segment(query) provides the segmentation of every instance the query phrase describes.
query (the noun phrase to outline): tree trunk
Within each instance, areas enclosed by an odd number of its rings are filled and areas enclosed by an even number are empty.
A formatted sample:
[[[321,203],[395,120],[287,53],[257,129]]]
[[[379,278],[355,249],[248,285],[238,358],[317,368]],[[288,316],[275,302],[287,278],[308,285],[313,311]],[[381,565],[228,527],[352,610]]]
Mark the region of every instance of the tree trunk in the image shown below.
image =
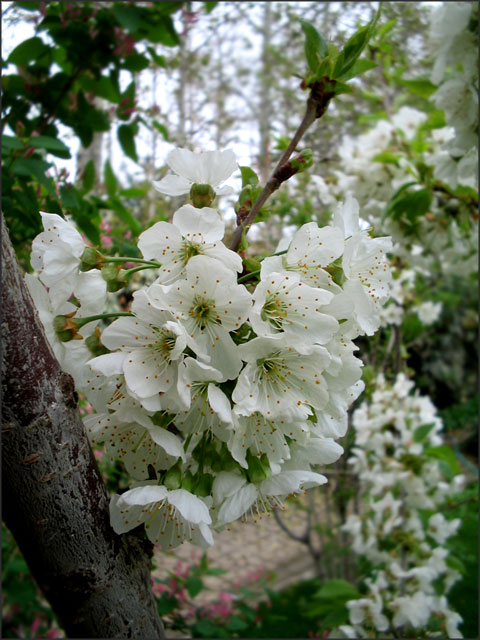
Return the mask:
[[[2,424],[3,519],[12,532],[36,580],[70,638],[163,638],[164,634],[151,590],[150,577],[151,545],[135,534],[118,536],[109,525],[108,497],[85,433],[77,406],[77,399],[72,378],[61,370],[46,339],[31,298],[25,286],[2,217],[2,335],[3,339],[2,364],[3,418]]]

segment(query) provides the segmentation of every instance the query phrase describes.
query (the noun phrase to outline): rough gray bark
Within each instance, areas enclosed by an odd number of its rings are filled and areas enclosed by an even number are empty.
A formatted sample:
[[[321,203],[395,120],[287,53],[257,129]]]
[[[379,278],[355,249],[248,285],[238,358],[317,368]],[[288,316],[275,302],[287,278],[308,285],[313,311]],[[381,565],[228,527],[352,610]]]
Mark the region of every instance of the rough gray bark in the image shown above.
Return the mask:
[[[49,601],[69,638],[164,638],[163,628],[157,613],[150,583],[150,561],[152,546],[134,534],[117,536],[109,525],[108,497],[89,445],[77,407],[77,401],[72,378],[62,371],[47,342],[32,301],[24,283],[2,217],[2,390],[3,394],[2,455],[3,475],[2,492],[4,521],[12,532],[38,584]]]

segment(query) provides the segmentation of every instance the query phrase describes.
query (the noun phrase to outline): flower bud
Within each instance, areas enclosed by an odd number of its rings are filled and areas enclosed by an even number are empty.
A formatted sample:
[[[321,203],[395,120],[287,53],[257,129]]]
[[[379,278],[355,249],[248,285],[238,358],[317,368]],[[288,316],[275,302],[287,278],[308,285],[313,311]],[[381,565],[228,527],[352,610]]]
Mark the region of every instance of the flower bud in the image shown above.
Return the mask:
[[[103,267],[102,266],[101,273],[103,278],[107,283],[110,281],[116,281],[118,276],[118,270],[116,266],[111,264],[108,264]]]
[[[107,282],[107,291],[110,292],[115,292],[125,287],[126,285],[126,281],[116,280],[111,280]]]
[[[164,478],[163,481],[164,486],[168,489],[171,490],[179,489],[181,485],[182,475],[181,469],[180,467],[181,463],[177,462],[174,466],[169,469]]]
[[[81,261],[79,267],[80,271],[85,272],[97,267],[101,262],[103,260],[103,256],[95,248],[86,246],[82,254],[80,259]]]
[[[204,497],[211,495],[214,478],[211,474],[206,473],[198,477],[195,483],[194,488],[194,492],[197,496]]]
[[[212,203],[216,196],[215,192],[211,186],[207,184],[202,184],[194,183],[191,188],[190,193],[190,198],[194,207],[198,208],[209,207]]]
[[[120,274],[124,272],[119,267],[112,264],[108,264],[101,268],[101,273],[103,278],[107,283],[107,291],[111,292],[115,292],[125,287],[127,283],[126,284],[126,280],[122,279]]]
[[[264,453],[260,458],[248,451],[246,458],[248,465],[248,476],[251,483],[261,482],[270,476],[272,472],[271,471],[267,456]]]
[[[181,488],[187,490],[187,491],[192,492],[193,482],[193,477],[192,472],[188,469],[184,474],[181,480]]]
[[[53,323],[53,327],[56,334],[58,338],[61,342],[67,342],[73,339],[77,339],[77,335],[78,326],[76,322],[72,318],[73,314],[66,315],[58,315],[54,317]]]
[[[294,169],[297,174],[308,169],[313,165],[313,155],[311,149],[308,148],[304,150],[297,156],[290,161],[290,164],[293,170]]]
[[[101,343],[100,336],[100,332],[97,326],[94,334],[88,336],[85,340],[85,344],[90,351],[95,357],[106,354],[111,352]]]

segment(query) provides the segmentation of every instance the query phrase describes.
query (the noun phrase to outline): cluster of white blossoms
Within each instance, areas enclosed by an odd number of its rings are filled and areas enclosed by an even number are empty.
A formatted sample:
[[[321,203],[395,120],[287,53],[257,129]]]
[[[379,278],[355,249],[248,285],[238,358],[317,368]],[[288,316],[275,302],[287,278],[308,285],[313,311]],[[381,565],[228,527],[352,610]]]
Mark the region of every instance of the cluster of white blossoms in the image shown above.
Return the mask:
[[[447,593],[461,575],[455,568],[458,564],[445,547],[445,542],[456,533],[460,525],[460,519],[448,520],[439,510],[446,497],[461,490],[465,478],[445,470],[445,462],[440,461],[442,450],[441,421],[432,402],[414,391],[414,383],[399,373],[393,385],[387,384],[383,376],[379,376],[370,402],[364,402],[353,414],[355,444],[348,462],[359,477],[362,515],[351,514],[342,528],[350,534],[355,553],[366,558],[374,567],[366,581],[365,597],[347,602],[351,624],[339,628],[343,638],[382,637],[399,634],[403,637],[463,637],[458,628],[462,618],[448,606]]]
[[[445,2],[437,7],[432,15],[430,27],[430,47],[434,64],[431,77],[432,82],[439,87],[431,98],[436,107],[444,111],[447,125],[453,128],[453,134],[434,158],[435,176],[455,188],[460,184],[478,189],[478,4],[470,2]]]
[[[178,148],[169,154],[168,163],[176,172],[154,185],[160,191],[172,195],[190,192],[192,202],[177,209],[171,223],[159,222],[139,235],[138,246],[143,256],[142,268],[151,268],[156,280],[135,292],[130,312],[121,313],[100,333],[99,301],[104,301],[106,277],[109,290],[116,290],[123,277],[118,265],[122,258],[108,258],[83,243],[74,227],[54,214],[42,214],[45,231],[35,240],[32,261],[48,291],[31,275],[28,280],[35,301],[44,308],[41,298],[55,297],[55,303],[41,317],[51,343],[66,350],[76,343],[84,351],[100,345],[100,355],[77,363],[70,359],[70,352],[58,354],[96,412],[83,418],[91,443],[104,445],[109,457],[122,460],[131,479],[130,490],[111,499],[111,526],[120,534],[143,524],[150,540],[168,550],[187,540],[204,547],[213,544],[212,528],[220,528],[242,517],[259,515],[279,505],[290,494],[325,483],[327,479],[313,468],[336,461],[344,450],[335,440],[347,432],[347,409],[363,390],[362,363],[354,354],[356,336],[373,334],[379,326],[381,305],[389,298],[390,271],[385,254],[392,249],[389,237],[374,238],[360,228],[358,203],[351,197],[337,207],[331,225],[320,229],[314,221],[299,228],[283,254],[261,259],[261,270],[245,273],[241,257],[223,244],[225,225],[218,211],[210,206],[215,187],[227,179],[237,166],[232,151],[197,154]],[[84,339],[90,329],[95,332],[90,342]],[[67,301],[73,294],[76,307]]]

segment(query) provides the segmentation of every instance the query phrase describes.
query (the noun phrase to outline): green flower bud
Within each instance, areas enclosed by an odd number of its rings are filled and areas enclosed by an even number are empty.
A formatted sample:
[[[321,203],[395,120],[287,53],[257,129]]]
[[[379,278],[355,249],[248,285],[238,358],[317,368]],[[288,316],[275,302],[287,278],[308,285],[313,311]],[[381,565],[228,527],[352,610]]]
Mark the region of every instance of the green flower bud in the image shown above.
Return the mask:
[[[69,314],[70,317],[63,315],[59,315],[54,317],[53,323],[53,327],[56,334],[58,338],[61,342],[67,342],[75,338],[77,334],[78,327],[76,321],[70,316],[74,314]]]
[[[308,169],[313,165],[313,155],[311,149],[308,148],[304,150],[297,156],[290,161],[290,164],[297,174]]]
[[[202,184],[194,183],[191,188],[190,193],[190,198],[194,207],[198,208],[209,207],[212,203],[215,198],[216,194],[212,187],[207,184]]]
[[[85,344],[90,351],[95,357],[106,354],[111,352],[101,343],[99,336],[92,334],[85,339]]]
[[[248,476],[251,482],[256,483],[261,482],[270,476],[272,472],[271,471],[267,456],[264,453],[260,458],[248,451],[246,458],[248,465]]]
[[[73,335],[71,331],[57,331],[56,334],[58,338],[61,342],[68,342],[72,340],[73,339]]]
[[[190,470],[187,470],[184,474],[181,481],[181,488],[187,490],[187,491],[192,492],[193,482],[193,476]]]
[[[108,282],[111,281],[116,281],[118,277],[118,270],[116,266],[112,264],[108,264],[103,267],[102,266],[101,272],[103,279]]]
[[[107,291],[110,292],[115,292],[125,287],[127,283],[126,282],[126,281],[115,280],[111,280],[107,282]]]
[[[181,485],[182,477],[182,473],[180,467],[181,463],[177,462],[174,466],[169,469],[164,478],[163,483],[167,489],[172,490],[179,489]]]
[[[210,495],[212,491],[213,482],[214,480],[214,476],[210,474],[206,473],[199,476],[196,480],[194,487],[194,491],[196,495],[202,497],[206,497]]]
[[[63,331],[66,327],[67,319],[66,317],[61,315],[56,315],[53,321],[53,327],[56,333]]]
[[[85,247],[84,251],[81,256],[81,261],[79,267],[80,271],[85,272],[97,267],[99,263],[100,264],[103,257],[95,248],[91,247]]]

